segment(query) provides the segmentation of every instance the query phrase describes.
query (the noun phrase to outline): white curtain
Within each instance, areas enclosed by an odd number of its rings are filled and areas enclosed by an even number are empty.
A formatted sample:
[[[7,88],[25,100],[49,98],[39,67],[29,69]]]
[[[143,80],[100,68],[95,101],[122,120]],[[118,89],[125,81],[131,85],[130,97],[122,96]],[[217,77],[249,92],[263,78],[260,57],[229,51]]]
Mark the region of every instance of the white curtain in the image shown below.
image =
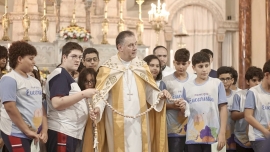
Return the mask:
[[[217,52],[218,44],[216,37],[216,33],[217,27],[216,22],[211,12],[205,8],[200,6],[195,5],[191,5],[183,8],[175,15],[173,20],[172,27],[173,25],[174,34],[176,34],[180,32],[179,26],[180,14],[182,14],[184,18],[184,22],[188,33],[190,35],[187,37],[182,37],[182,43],[186,44],[185,48],[186,48],[191,52],[191,58],[193,54],[200,51],[200,50],[205,48],[209,49],[214,52],[214,60],[213,67],[215,70],[217,67],[217,58],[215,55],[216,54],[217,56]],[[172,43],[172,48],[173,52],[174,52],[179,49],[178,44],[180,42],[180,38],[178,38],[174,37]],[[191,65],[188,69],[188,72],[193,72]]]
[[[226,32],[225,34],[225,38],[223,43],[222,46],[222,66],[232,66],[233,64],[233,58],[232,60],[234,46],[233,45],[233,33],[231,32]]]

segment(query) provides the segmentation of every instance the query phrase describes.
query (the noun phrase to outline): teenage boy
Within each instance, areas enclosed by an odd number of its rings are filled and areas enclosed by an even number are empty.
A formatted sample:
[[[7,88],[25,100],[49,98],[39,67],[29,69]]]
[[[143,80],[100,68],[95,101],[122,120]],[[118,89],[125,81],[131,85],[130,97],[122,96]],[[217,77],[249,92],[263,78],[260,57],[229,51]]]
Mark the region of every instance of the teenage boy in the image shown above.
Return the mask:
[[[48,109],[48,135],[49,137],[47,145],[47,152],[66,152],[66,150],[73,152],[80,146],[86,122],[88,115],[88,110],[84,98],[90,98],[96,93],[96,89],[88,89],[81,91],[78,85],[72,77],[71,73],[77,70],[81,62],[83,49],[79,44],[72,42],[68,42],[63,46],[62,53],[62,62],[59,68],[56,68],[48,77],[46,84],[47,99]]]
[[[264,76],[261,83],[261,84],[258,85],[249,89],[247,93],[245,105],[245,109],[244,113],[245,119],[249,124],[249,130],[248,134],[252,147],[255,152],[261,152],[262,150],[265,145],[266,138],[270,138],[270,131],[269,133],[270,125],[270,60],[269,60],[264,64],[263,71]]]
[[[32,72],[35,64],[35,59],[37,52],[35,48],[31,45],[26,42],[18,41],[12,43],[9,49],[9,64],[12,69],[10,73],[6,74],[1,78],[0,83],[0,95],[1,101],[3,105],[1,108],[1,121],[0,125],[1,129],[1,134],[8,151],[13,152],[23,151],[30,152],[31,144],[33,140],[37,141],[40,140],[46,144],[47,138],[47,120],[45,111],[42,105],[42,88],[40,82],[26,73]]]
[[[99,61],[99,52],[94,48],[88,48],[84,50],[83,54],[83,58],[82,62],[85,67],[88,68],[92,68],[97,71],[100,59]]]
[[[157,56],[161,63],[162,75],[164,77],[169,75],[173,73],[174,73],[175,70],[166,65],[168,60],[168,51],[166,47],[162,46],[157,46],[153,49],[153,53],[156,57]]]
[[[210,59],[210,67],[213,61],[213,57],[214,55],[212,51],[208,49],[203,49],[199,52],[203,52],[207,54],[208,54],[208,55]],[[216,78],[217,78],[217,71],[212,69],[211,68],[209,75],[209,77]]]
[[[198,52],[193,55],[192,60],[192,64],[193,70],[197,73],[197,77],[192,81],[187,82],[184,86],[183,93],[183,99],[187,101],[189,105],[190,111],[190,115],[188,119],[187,125],[186,138],[186,143],[188,147],[188,151],[193,152],[207,152],[211,151],[211,144],[218,142],[217,150],[221,150],[226,144],[225,137],[227,117],[227,103],[226,94],[223,83],[218,79],[213,78],[209,77],[210,67],[210,58],[206,53],[202,52]]]
[[[237,84],[238,78],[238,73],[232,66],[233,70],[233,75],[232,76],[234,80],[234,81],[230,88],[232,90],[236,91],[240,91],[241,89],[237,87],[236,82]]]
[[[225,88],[227,100],[228,116],[226,128],[226,138],[227,142],[226,147],[227,152],[234,152],[236,149],[236,144],[234,140],[234,122],[231,118],[229,110],[231,110],[232,105],[233,103],[233,99],[235,92],[236,91],[232,91],[230,88],[234,81],[233,75],[234,69],[231,67],[223,66],[219,68],[218,67],[217,74],[218,78],[221,80]]]
[[[236,92],[233,99],[233,104],[231,110],[231,117],[235,122],[235,130],[234,130],[236,146],[236,151],[239,152],[253,152],[253,149],[251,148],[251,144],[248,137],[248,123],[245,121],[244,116],[244,107],[246,100],[246,96],[248,89],[247,89]],[[254,66],[248,68],[245,75],[245,79],[249,89],[250,88],[251,88],[258,85],[261,81],[263,78],[263,73],[261,69]]]
[[[197,76],[194,74],[190,74],[186,72],[187,69],[190,64],[189,57],[190,59],[190,52],[186,49],[180,49],[175,52],[174,61],[173,61],[176,71],[172,74],[169,75],[163,78],[163,82],[164,86],[160,86],[163,88],[161,89],[166,89],[172,96],[173,99],[178,99],[182,98],[183,87],[186,82],[194,80]],[[181,113],[179,108],[173,101],[167,100],[166,106],[167,112],[166,110],[167,124],[168,141],[169,151],[172,152],[180,152],[187,151],[187,149],[185,145],[186,137],[186,133],[187,117],[186,117]]]

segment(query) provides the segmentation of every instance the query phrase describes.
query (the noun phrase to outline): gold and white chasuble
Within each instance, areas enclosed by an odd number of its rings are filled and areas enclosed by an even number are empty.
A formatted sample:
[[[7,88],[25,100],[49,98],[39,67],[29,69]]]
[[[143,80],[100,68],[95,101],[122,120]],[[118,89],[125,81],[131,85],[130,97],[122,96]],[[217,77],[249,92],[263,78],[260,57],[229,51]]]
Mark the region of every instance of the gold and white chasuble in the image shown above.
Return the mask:
[[[96,89],[100,91],[102,98],[96,94],[93,98],[94,107],[99,107],[101,116],[97,118],[98,124],[98,151],[101,152],[168,152],[167,141],[166,116],[166,106],[162,100],[147,114],[135,119],[129,118],[125,118],[115,113],[107,106],[105,106],[104,98],[112,107],[118,111],[126,115],[135,116],[146,111],[152,105],[158,100],[158,94],[160,91],[157,86],[155,81],[152,76],[147,65],[144,61],[138,59],[137,57],[130,62],[122,61],[116,54],[103,64],[98,71]],[[93,121],[89,118],[86,126],[83,147],[83,152],[94,152],[93,145]]]

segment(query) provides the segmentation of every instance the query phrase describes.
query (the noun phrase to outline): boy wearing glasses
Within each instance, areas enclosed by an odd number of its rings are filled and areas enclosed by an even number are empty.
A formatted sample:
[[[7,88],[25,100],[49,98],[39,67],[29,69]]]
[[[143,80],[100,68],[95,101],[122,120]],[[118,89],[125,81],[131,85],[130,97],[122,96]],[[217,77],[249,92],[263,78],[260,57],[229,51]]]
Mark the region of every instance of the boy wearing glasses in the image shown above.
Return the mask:
[[[232,108],[233,100],[233,99],[235,92],[230,89],[230,88],[234,81],[233,75],[234,69],[231,67],[223,66],[219,68],[218,67],[217,74],[218,78],[223,82],[225,88],[227,100],[228,111]],[[228,116],[226,128],[226,137],[227,143],[226,148],[227,152],[232,152],[236,150],[236,144],[234,140],[234,122],[235,121],[231,120],[230,112],[228,112]]]
[[[68,42],[63,46],[62,53],[62,62],[59,68],[56,68],[48,77],[46,84],[46,96],[48,107],[48,136],[47,151],[50,152],[67,152],[65,151],[75,152],[80,146],[86,122],[87,121],[88,111],[84,98],[90,98],[96,93],[96,89],[86,89],[82,91],[71,75],[72,72],[76,71],[80,64],[82,57],[83,48],[79,44],[72,42]]]
[[[85,67],[88,68],[92,68],[96,71],[97,71],[99,63],[99,52],[94,48],[88,48],[84,50],[83,54],[83,58],[82,62]]]
[[[244,89],[244,90],[239,91],[234,95],[232,108],[231,111],[231,117],[235,122],[235,128],[234,132],[235,136],[236,148],[237,152],[253,152],[248,136],[248,124],[246,120],[244,118],[244,108],[246,100],[246,96],[248,91],[248,89]],[[249,67],[245,74],[245,79],[249,89],[250,88],[251,88],[258,85],[261,81],[263,78],[263,74],[262,69],[252,66],[253,67]]]

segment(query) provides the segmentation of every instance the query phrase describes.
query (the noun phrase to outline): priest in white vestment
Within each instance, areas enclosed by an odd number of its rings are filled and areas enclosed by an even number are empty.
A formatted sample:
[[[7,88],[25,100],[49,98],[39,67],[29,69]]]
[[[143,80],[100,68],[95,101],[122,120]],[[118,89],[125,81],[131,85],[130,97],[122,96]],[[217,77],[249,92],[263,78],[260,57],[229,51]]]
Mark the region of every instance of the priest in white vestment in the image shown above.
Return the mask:
[[[166,111],[164,100],[166,97],[170,99],[170,95],[165,92],[161,92],[158,88],[152,76],[146,63],[136,57],[137,49],[137,42],[134,34],[130,31],[123,31],[117,36],[116,43],[118,54],[112,57],[101,66],[98,73],[96,89],[101,92],[93,98],[94,112],[90,112],[90,117],[98,122],[98,148],[99,152],[167,152]],[[93,138],[92,125],[93,121],[89,120],[86,127],[83,149],[83,152],[93,151]],[[135,116],[141,113],[143,113],[153,105],[153,109],[149,112],[137,118],[127,118],[113,112],[111,108],[106,106],[105,100],[117,111],[127,116]],[[161,98],[159,103],[157,98]]]

